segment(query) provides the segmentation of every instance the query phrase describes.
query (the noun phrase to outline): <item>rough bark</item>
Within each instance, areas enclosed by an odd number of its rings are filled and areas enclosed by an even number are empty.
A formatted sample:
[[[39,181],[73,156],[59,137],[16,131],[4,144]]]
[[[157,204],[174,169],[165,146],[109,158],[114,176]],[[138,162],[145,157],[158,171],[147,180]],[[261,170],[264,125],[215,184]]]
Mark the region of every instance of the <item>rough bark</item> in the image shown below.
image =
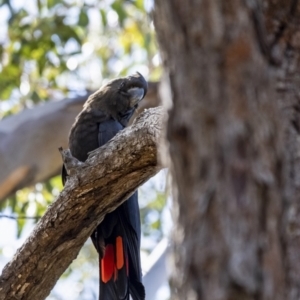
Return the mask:
[[[170,145],[169,149],[172,161],[172,173],[177,188],[174,213],[177,226],[173,236],[173,256],[174,268],[171,279],[172,299],[250,299],[299,299],[300,295],[299,190],[300,185],[299,146],[299,51],[299,18],[300,4],[296,1],[231,1],[206,0],[198,1],[156,0],[155,25],[171,91],[173,105],[169,112],[167,135]]]
[[[67,99],[60,101],[50,102],[32,109],[28,109],[18,114],[3,119],[0,124],[0,201],[16,191],[26,186],[32,185],[38,182],[42,182],[59,173],[61,168],[61,159],[57,149],[60,146],[67,147],[68,134],[77,114],[82,110],[82,106],[89,94],[72,99]],[[159,105],[158,92],[158,83],[150,82],[147,96],[141,103],[138,111],[140,112],[147,108]]]
[[[157,162],[157,149],[156,145],[161,131],[161,118],[163,114],[160,107],[143,112],[136,120],[133,125],[123,131],[102,147],[92,152],[85,163],[81,163],[74,175],[70,177],[64,189],[39,222],[30,236],[24,244],[17,252],[13,259],[3,270],[0,280],[0,300],[26,299],[39,300],[43,299],[47,296],[59,277],[77,255],[83,244],[95,228],[102,220],[106,213],[111,212],[131,195],[136,188],[158,172],[162,168]]]
[[[300,299],[300,206],[300,161],[299,153],[300,143],[300,102],[299,95],[300,79],[299,75],[300,65],[300,3],[296,0],[278,0],[276,1],[264,1],[265,30],[269,47],[270,54],[277,67],[277,81],[276,85],[277,95],[284,118],[281,120],[282,124],[286,124],[285,130],[284,153],[285,157],[284,166],[284,194],[283,229],[283,239],[285,247],[285,270],[287,289],[287,296],[284,298],[290,300],[296,300]]]

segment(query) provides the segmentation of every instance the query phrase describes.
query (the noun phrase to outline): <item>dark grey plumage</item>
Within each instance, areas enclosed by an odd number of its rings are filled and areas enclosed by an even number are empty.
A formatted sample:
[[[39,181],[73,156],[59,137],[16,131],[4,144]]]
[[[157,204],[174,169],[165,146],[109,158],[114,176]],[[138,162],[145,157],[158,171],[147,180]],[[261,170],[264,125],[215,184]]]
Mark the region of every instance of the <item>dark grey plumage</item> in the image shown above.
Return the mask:
[[[145,95],[147,91],[147,83],[141,74],[137,73],[135,75],[113,80],[109,82],[88,98],[81,113],[77,117],[71,129],[69,140],[69,146],[73,156],[82,161],[86,160],[87,156],[87,153],[99,147],[98,134],[99,125],[109,120],[113,120],[118,122],[124,128],[137,107],[138,103]],[[107,130],[114,130],[116,129],[107,128]]]

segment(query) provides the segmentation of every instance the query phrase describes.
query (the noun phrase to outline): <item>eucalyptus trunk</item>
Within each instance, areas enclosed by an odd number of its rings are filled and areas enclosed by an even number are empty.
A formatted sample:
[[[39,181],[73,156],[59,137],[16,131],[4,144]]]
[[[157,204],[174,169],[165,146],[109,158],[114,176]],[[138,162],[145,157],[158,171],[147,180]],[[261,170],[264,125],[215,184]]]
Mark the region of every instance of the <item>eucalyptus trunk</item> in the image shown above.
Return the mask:
[[[176,227],[173,233],[172,256],[173,267],[171,281],[172,299],[242,300],[259,299],[300,299],[300,240],[299,191],[300,183],[299,152],[300,114],[299,91],[300,82],[299,69],[300,32],[299,28],[300,4],[296,1],[288,1],[186,0],[156,0],[154,14],[156,30],[169,86],[171,102],[167,131],[175,190],[174,211]]]

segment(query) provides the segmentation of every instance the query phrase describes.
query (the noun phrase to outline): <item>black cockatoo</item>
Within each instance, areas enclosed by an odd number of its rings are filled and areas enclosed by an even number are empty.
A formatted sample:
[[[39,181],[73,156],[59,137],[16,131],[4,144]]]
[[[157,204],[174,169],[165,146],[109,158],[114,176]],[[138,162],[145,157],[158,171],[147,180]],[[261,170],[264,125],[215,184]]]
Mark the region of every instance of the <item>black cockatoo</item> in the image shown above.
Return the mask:
[[[132,196],[114,211],[106,215],[103,221],[96,229],[91,236],[93,243],[99,253],[100,267],[100,300],[129,300],[129,293],[133,300],[140,300],[145,299],[145,292],[142,280],[140,257],[140,239],[141,235],[140,220],[138,201],[138,195],[136,191]],[[71,129],[69,137],[69,147],[72,155],[81,161],[85,161],[89,153],[107,142],[126,126],[138,105],[147,93],[147,83],[142,75],[138,73],[137,74],[123,78],[116,79],[109,82],[88,98],[82,110],[77,117]],[[67,179],[67,172],[63,166],[62,176],[64,184]]]

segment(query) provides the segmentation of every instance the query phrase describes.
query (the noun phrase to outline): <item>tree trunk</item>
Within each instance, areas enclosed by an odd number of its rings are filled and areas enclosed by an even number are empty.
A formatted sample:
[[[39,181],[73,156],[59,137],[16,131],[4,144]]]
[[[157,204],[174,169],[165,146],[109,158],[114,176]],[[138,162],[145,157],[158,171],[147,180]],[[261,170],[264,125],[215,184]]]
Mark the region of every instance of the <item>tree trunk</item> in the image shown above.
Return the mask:
[[[84,163],[78,162],[74,157],[68,162],[73,164],[70,169],[72,175],[67,181],[65,188],[39,221],[34,230],[24,244],[17,252],[10,263],[6,265],[0,277],[0,300],[12,300],[19,299],[42,300],[47,296],[60,276],[76,257],[83,244],[102,220],[106,214],[114,210],[122,203],[142,184],[162,168],[157,162],[157,150],[156,146],[161,130],[161,120],[163,113],[161,107],[145,111],[135,122],[132,126],[119,133],[102,147],[92,152]]]
[[[208,0],[197,1],[157,0],[154,14],[156,30],[171,91],[172,103],[169,113],[167,135],[172,163],[172,171],[176,190],[174,199],[176,228],[173,233],[173,274],[171,279],[172,299],[205,299],[210,300],[253,299],[300,299],[300,204],[299,200],[300,172],[298,148],[300,128],[299,81],[299,18],[300,4],[296,1],[242,1],[230,0],[226,1]]]

